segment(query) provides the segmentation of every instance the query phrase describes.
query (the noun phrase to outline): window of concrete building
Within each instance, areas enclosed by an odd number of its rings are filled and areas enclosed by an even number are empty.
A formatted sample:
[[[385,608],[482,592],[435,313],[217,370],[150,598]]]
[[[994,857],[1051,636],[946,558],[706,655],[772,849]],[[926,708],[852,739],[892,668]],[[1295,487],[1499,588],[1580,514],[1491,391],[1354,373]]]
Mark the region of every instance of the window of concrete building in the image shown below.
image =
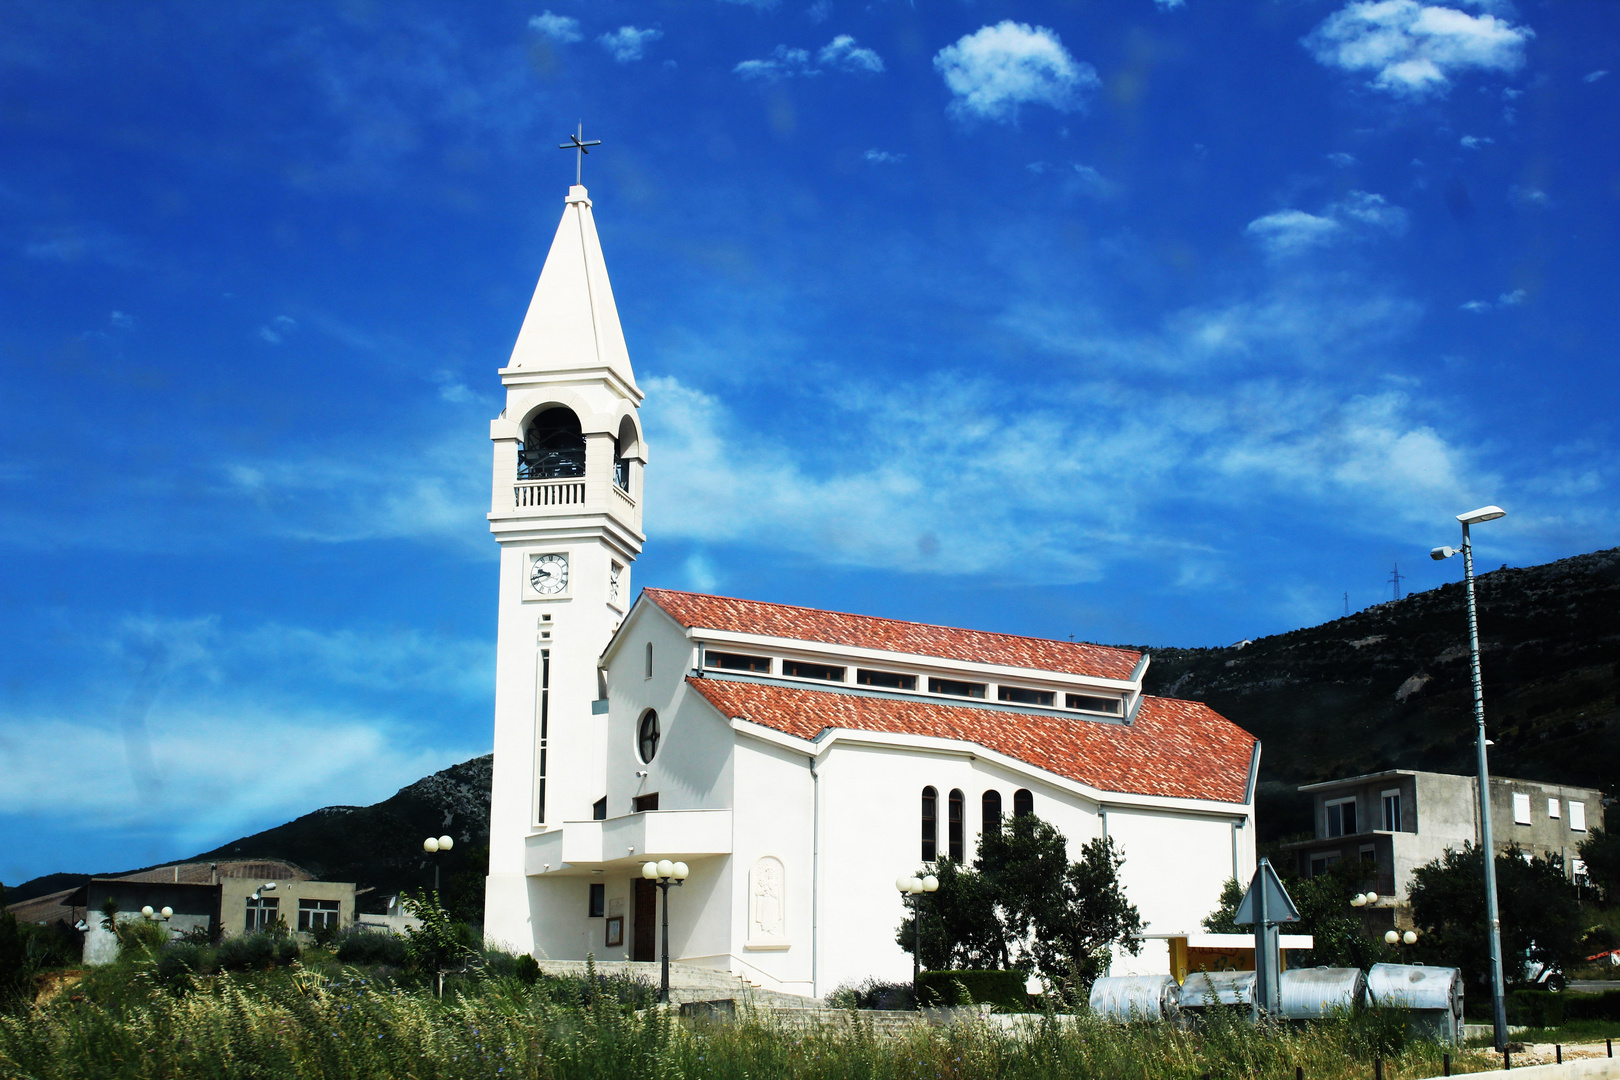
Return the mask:
[[[1527,825],[1532,824],[1530,798],[1529,794],[1519,793],[1514,793],[1512,797],[1514,820],[1516,824]]]
[[[1015,818],[1032,814],[1034,810],[1032,793],[1026,789],[1019,789],[1015,792],[1013,801]]]
[[[922,789],[921,812],[921,859],[925,862],[934,862],[937,858],[937,790],[930,785]]]
[[[548,771],[550,650],[541,650],[539,660],[535,763],[534,821],[539,825],[546,823],[546,804]]]
[[[1569,826],[1572,831],[1586,832],[1585,808],[1583,802],[1569,801]]]
[[[1331,867],[1339,862],[1341,857],[1338,852],[1313,855],[1310,860],[1310,872],[1313,877],[1324,873]]]
[[[782,674],[788,677],[809,678],[830,681],[844,682],[846,669],[841,666],[832,666],[785,659],[782,663]]]
[[[605,917],[605,883],[591,883],[589,887],[588,910],[588,917],[595,918]]]
[[[653,677],[653,645],[650,641],[645,644],[645,678],[649,679]]]
[[[605,796],[593,803],[592,811],[592,820],[605,820],[607,816],[607,797]]]
[[[866,685],[910,691],[915,691],[917,684],[917,676],[908,674],[864,669],[857,669],[856,683]]]
[[[1548,810],[1548,817],[1551,819],[1561,819],[1560,800],[1556,798],[1550,798],[1547,800]]]
[[[275,922],[279,915],[279,897],[260,897],[256,899],[251,896],[246,901],[246,911],[245,932],[252,932],[267,928]]]
[[[633,797],[633,813],[653,812],[659,810],[659,793],[655,792]]]
[[[1069,709],[1101,712],[1115,715],[1119,714],[1121,703],[1120,699],[1077,694],[1066,694],[1065,701],[1065,707]]]
[[[1399,790],[1392,790],[1382,792],[1383,816],[1383,828],[1387,831],[1401,831],[1401,799]]]
[[[1353,797],[1325,803],[1327,836],[1332,837],[1354,835],[1357,831],[1356,801]]]
[[[770,658],[734,653],[707,651],[703,654],[705,667],[715,669],[738,670],[768,674],[771,669]]]
[[[299,899],[298,930],[308,932],[330,928],[335,929],[339,924],[340,900]]]
[[[1053,707],[1055,699],[1055,692],[1022,687],[1004,686],[998,686],[998,700],[1044,707]]]
[[[642,717],[638,725],[637,736],[637,749],[643,763],[650,763],[654,758],[659,748],[661,733],[657,713],[653,710],[648,710]]]
[[[964,861],[965,847],[965,799],[962,791],[954,788],[948,796],[948,850],[950,859],[958,864]]]

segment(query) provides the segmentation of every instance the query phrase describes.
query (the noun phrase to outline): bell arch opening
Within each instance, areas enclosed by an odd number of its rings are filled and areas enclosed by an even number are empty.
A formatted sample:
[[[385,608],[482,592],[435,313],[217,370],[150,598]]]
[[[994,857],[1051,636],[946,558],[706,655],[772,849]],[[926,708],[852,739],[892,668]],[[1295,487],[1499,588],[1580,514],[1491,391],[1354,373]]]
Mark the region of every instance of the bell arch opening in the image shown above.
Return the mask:
[[[543,411],[530,422],[525,431],[518,464],[517,480],[535,480],[584,477],[585,473],[585,440],[578,416],[568,407],[554,406]]]

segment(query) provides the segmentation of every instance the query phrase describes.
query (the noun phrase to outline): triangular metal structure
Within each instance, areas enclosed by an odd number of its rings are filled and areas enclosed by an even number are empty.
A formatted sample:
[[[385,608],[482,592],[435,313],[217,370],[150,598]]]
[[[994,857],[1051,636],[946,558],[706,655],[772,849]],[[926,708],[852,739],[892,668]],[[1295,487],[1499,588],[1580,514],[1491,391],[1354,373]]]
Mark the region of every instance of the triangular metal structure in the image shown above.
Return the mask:
[[[1265,1015],[1278,1016],[1281,1011],[1280,979],[1281,961],[1277,926],[1281,923],[1299,921],[1299,913],[1268,859],[1262,858],[1248,889],[1234,916],[1234,923],[1254,925],[1255,953],[1254,1014],[1257,1022]]]
[[[1278,875],[1267,859],[1262,858],[1248,889],[1234,916],[1234,923],[1240,925],[1260,924],[1267,925],[1299,921],[1299,912],[1284,888]]]

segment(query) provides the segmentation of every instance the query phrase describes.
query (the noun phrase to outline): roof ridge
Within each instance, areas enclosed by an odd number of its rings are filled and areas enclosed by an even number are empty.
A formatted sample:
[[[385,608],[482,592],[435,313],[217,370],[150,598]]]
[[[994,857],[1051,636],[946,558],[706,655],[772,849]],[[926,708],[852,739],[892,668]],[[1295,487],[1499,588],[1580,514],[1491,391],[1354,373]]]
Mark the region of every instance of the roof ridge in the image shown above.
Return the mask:
[[[912,620],[847,612],[824,608],[816,608],[805,605],[760,600],[650,586],[644,586],[643,592],[693,597],[783,608],[830,615],[961,633],[970,633],[1063,646],[1082,646],[1142,655],[1144,650],[1089,641],[1067,641],[1060,639],[923,622]]]

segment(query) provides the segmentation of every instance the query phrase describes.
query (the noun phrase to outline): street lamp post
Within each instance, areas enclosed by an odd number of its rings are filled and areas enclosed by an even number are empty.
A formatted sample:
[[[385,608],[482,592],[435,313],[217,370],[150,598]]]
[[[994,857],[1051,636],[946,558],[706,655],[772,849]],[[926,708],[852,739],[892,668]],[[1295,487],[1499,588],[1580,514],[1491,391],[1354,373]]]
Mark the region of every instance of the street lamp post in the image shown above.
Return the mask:
[[[423,851],[431,855],[441,852],[448,852],[453,849],[454,841],[450,835],[443,835],[436,838],[428,837],[423,842]],[[440,888],[440,869],[439,860],[433,860],[435,874],[434,879],[435,883],[434,887],[436,895]]]
[[[1491,966],[1494,1042],[1497,1050],[1503,1050],[1507,1039],[1499,915],[1490,806],[1490,796],[1479,643],[1470,526],[1503,517],[1506,511],[1492,505],[1456,516],[1461,524],[1469,634],[1473,701],[1477,730],[1477,756],[1481,847],[1484,873]],[[1439,562],[1458,553],[1449,547],[1438,547],[1431,550],[1431,557]]]
[[[654,862],[647,862],[642,869],[643,878],[653,882],[663,893],[661,979],[659,1002],[667,1005],[669,1000],[669,887],[683,885],[689,873],[689,867],[683,862],[665,859]]]
[[[914,875],[903,875],[896,879],[895,884],[903,899],[909,896],[912,900],[912,907],[914,930],[913,967],[913,984],[914,1008],[921,1009],[919,985],[920,967],[920,927],[921,917],[920,894],[935,892],[939,886],[938,878],[934,875],[930,874],[921,877]]]

